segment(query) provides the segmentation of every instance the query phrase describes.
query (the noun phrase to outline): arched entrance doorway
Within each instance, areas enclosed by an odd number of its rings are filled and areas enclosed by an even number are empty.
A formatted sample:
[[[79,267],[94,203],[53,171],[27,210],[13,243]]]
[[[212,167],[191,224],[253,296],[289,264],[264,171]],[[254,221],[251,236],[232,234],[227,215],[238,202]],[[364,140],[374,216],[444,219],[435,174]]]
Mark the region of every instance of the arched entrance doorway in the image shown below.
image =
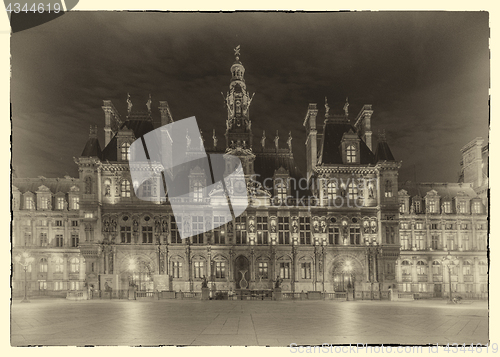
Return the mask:
[[[250,275],[250,267],[249,260],[244,256],[238,256],[235,261],[235,267],[234,276],[236,284],[236,289],[247,289],[249,285]]]
[[[122,266],[121,274],[122,286],[128,282],[128,286],[136,286],[138,291],[154,291],[154,284],[153,275],[155,271],[151,263],[144,260],[139,257],[130,257],[124,262],[126,266]]]
[[[334,260],[332,271],[333,283],[333,287],[335,292],[346,292],[350,289],[354,289],[357,281],[360,282],[362,281],[362,275],[363,271],[361,266],[357,260],[352,257],[348,256],[341,256]]]

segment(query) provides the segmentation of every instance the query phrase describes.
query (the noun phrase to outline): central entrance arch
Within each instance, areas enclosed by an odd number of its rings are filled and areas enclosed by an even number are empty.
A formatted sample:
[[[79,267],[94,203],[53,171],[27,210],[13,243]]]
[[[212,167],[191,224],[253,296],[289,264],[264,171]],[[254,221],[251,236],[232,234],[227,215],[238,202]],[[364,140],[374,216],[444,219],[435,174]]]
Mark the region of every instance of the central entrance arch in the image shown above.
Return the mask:
[[[234,277],[236,284],[236,289],[247,289],[249,285],[250,275],[250,266],[248,258],[242,255],[241,255],[236,258],[235,263]]]

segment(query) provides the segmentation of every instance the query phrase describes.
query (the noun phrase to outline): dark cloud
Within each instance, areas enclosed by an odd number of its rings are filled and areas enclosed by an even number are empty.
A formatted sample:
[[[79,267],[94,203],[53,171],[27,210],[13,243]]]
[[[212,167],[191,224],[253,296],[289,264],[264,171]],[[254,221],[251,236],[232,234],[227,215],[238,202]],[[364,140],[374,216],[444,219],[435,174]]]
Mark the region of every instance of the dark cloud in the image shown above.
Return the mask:
[[[158,100],[167,100],[176,120],[195,115],[207,140],[214,127],[222,140],[226,115],[220,93],[227,90],[230,77],[229,68],[234,60],[232,49],[240,43],[248,91],[257,93],[250,110],[255,136],[259,139],[264,129],[270,143],[277,129],[284,148],[288,132],[292,131],[294,152],[301,169],[305,167],[305,135],[302,124],[309,102],[317,102],[320,109],[319,125],[322,121],[324,97],[328,96],[331,112],[341,112],[345,98],[349,97],[351,117],[355,117],[363,104],[373,104],[373,131],[385,129],[393,154],[404,163],[400,175],[402,180],[417,178],[422,181],[456,181],[461,147],[477,136],[488,137],[488,85],[489,81],[488,14],[484,12],[421,12],[284,14],[280,13],[200,14],[129,13],[125,12],[75,12],[43,25],[12,35],[13,162],[18,174],[24,177],[78,175],[72,158],[80,154],[88,136],[89,125],[103,126],[102,100],[111,99],[122,114],[126,111],[126,95],[130,92],[135,108],[143,108],[151,92],[155,107]]]

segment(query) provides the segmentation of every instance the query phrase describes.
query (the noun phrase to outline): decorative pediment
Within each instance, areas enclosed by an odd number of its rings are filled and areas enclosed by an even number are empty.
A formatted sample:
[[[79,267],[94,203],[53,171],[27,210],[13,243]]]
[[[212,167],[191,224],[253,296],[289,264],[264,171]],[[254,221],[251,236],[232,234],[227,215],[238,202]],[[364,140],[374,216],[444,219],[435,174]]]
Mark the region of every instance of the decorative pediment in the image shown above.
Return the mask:
[[[399,191],[399,196],[408,196],[408,192],[406,190],[402,189],[400,190]]]
[[[190,175],[204,175],[205,173],[205,172],[201,167],[197,166],[195,167],[191,170],[190,171]]]
[[[81,189],[77,186],[75,185],[70,188],[70,192],[79,192],[80,190]]]
[[[36,192],[50,192],[50,190],[47,186],[43,185],[42,185],[38,187],[38,191]]]
[[[437,191],[433,190],[431,190],[427,192],[426,197],[434,197],[438,196],[438,195]]]
[[[289,171],[287,170],[282,166],[281,167],[276,170],[275,169],[274,176],[289,176]]]

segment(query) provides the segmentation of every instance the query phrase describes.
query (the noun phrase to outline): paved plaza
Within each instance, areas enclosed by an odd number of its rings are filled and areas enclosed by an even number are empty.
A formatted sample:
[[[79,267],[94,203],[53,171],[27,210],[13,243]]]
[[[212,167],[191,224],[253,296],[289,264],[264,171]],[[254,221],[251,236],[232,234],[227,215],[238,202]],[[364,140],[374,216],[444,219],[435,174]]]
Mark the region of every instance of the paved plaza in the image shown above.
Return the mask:
[[[292,343],[303,344],[386,344],[390,343],[405,344],[488,343],[488,310],[486,301],[477,301],[450,306],[444,300],[415,301],[411,302],[369,301],[207,301],[181,300],[143,301],[109,301],[103,300],[71,301],[61,300],[34,300],[29,304],[21,304],[19,300],[14,301],[11,307],[11,346],[42,345],[105,345],[122,346],[153,345],[288,346]]]

